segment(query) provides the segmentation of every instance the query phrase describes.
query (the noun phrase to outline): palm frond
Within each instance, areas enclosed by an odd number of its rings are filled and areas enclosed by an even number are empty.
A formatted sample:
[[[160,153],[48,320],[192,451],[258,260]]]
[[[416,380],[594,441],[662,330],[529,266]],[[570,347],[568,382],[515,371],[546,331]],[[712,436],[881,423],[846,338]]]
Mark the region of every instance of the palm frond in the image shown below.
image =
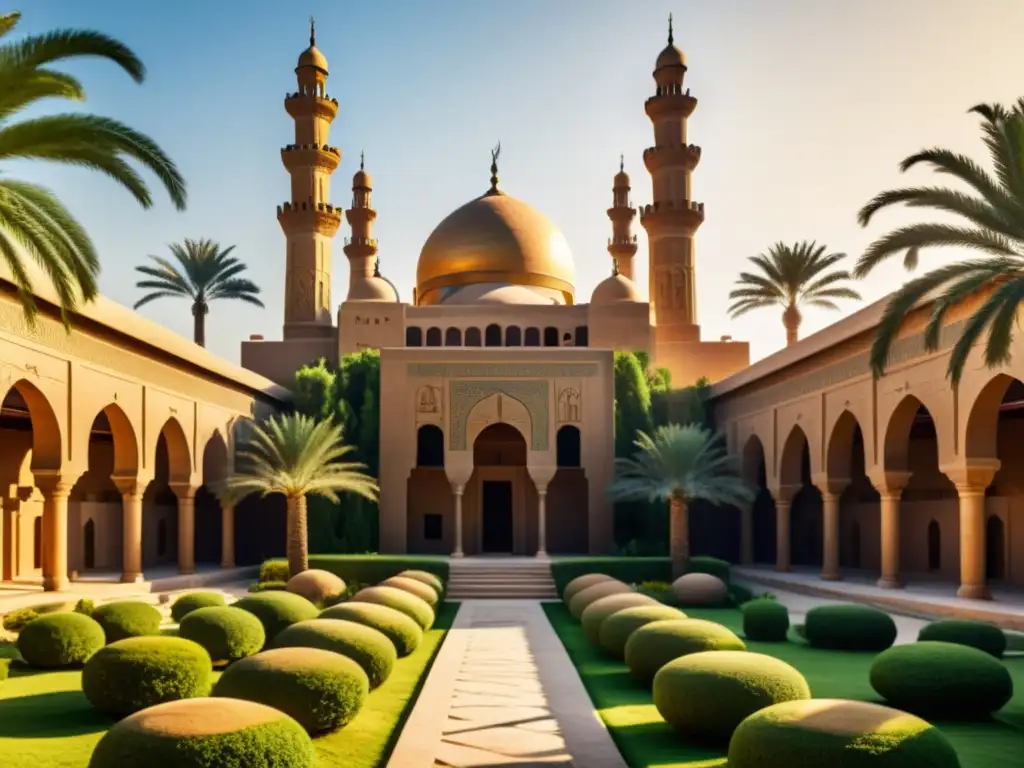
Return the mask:
[[[961,247],[979,250],[998,256],[1012,256],[1017,254],[1008,239],[990,230],[964,228],[953,225],[920,223],[899,228],[881,237],[871,244],[858,261],[854,271],[854,277],[863,278],[879,263],[895,253],[906,251],[914,256],[904,266],[916,267],[916,252],[923,247]]]

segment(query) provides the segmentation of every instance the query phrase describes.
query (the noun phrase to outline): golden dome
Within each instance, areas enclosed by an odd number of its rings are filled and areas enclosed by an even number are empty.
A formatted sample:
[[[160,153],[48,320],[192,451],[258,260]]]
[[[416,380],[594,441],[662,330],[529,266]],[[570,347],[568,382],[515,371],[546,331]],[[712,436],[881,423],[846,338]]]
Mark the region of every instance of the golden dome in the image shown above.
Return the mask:
[[[571,305],[574,300],[574,267],[570,249],[564,237],[543,214],[524,202],[494,190],[473,200],[454,211],[436,227],[422,248],[417,269],[417,304],[440,304],[447,294],[446,289],[470,285],[491,284],[515,285],[546,290]]]
[[[373,185],[372,177],[362,168],[356,172],[353,177],[353,188],[356,189],[363,188],[368,189],[372,189]]]
[[[297,66],[298,68],[311,67],[321,70],[326,74],[328,70],[328,64],[325,57],[314,44],[312,45],[300,54]]]
[[[611,276],[598,284],[593,293],[590,302],[592,306],[604,306],[626,302],[635,302],[639,301],[636,285],[633,281],[622,275],[616,269]]]
[[[656,69],[660,69],[666,67],[686,66],[686,61],[685,54],[679,48],[672,44],[670,44],[660,53],[656,61]]]

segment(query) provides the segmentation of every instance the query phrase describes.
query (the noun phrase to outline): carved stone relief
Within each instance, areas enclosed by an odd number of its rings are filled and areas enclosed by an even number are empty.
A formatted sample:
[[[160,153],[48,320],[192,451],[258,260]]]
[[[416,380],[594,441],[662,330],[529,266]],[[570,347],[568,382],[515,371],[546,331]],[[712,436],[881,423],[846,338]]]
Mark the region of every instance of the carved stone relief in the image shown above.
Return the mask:
[[[432,385],[425,385],[418,388],[417,393],[417,412],[420,414],[431,414],[440,415],[442,411],[442,391],[440,387]]]
[[[579,390],[574,387],[565,387],[558,393],[557,414],[557,419],[559,423],[578,423],[582,420],[581,415],[581,396]]]
[[[545,380],[523,381],[474,381],[459,380],[450,382],[450,423],[449,450],[458,451],[467,450],[467,416],[476,404],[492,395],[501,392],[523,404],[529,413],[532,425],[531,451],[544,451],[548,450],[548,410],[549,382]]]
[[[592,377],[598,375],[598,365],[581,363],[569,364],[519,363],[466,363],[462,364],[440,363],[415,363],[407,365],[408,376],[426,378],[469,378],[478,379],[501,378],[559,378]]]

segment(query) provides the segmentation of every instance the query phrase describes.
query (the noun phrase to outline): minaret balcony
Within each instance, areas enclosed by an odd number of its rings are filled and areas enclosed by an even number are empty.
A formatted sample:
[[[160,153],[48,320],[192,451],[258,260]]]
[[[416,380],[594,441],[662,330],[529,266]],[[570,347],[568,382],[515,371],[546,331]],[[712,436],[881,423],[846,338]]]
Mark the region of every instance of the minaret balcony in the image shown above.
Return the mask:
[[[367,245],[377,249],[378,246],[378,238],[360,236],[344,237],[344,245]]]
[[[323,97],[310,94],[291,93],[286,95],[284,102],[286,112],[294,119],[314,116],[325,119],[330,122],[336,118],[339,107],[337,99],[324,96]]]
[[[307,144],[298,145],[290,144],[281,149],[282,161],[285,167],[290,173],[296,170],[307,169],[313,167],[321,169],[328,173],[333,173],[339,165],[341,158],[341,152],[338,148],[327,145]]]
[[[659,93],[645,101],[645,112],[651,120],[671,116],[687,118],[693,113],[697,105],[697,99],[691,96],[688,88],[685,92],[668,89],[659,89]]]
[[[335,235],[342,222],[343,209],[326,203],[295,203],[287,202],[277,208],[277,217],[280,225],[286,235],[308,232],[320,234],[330,237]]]
[[[643,159],[645,166],[650,173],[666,168],[684,168],[689,171],[694,170],[700,161],[701,155],[701,147],[694,145],[684,145],[678,144],[652,147],[644,150]]]
[[[638,241],[636,235],[630,236],[614,236],[608,239],[608,244],[607,249],[610,253],[615,254],[623,253],[631,255],[636,253],[638,246]]]
[[[349,223],[353,225],[374,221],[377,216],[377,211],[368,207],[350,207],[346,212],[346,217]]]
[[[607,209],[607,216],[612,222],[625,221],[630,221],[635,217],[637,212],[635,208],[632,207],[616,206]]]
[[[671,201],[664,201],[642,206],[639,210],[640,222],[649,233],[662,228],[682,228],[692,233],[696,231],[704,221],[704,204],[691,201],[684,201],[676,205]]]
[[[374,256],[378,250],[378,241],[376,238],[354,236],[349,238],[345,238],[343,250],[347,258],[369,258]]]

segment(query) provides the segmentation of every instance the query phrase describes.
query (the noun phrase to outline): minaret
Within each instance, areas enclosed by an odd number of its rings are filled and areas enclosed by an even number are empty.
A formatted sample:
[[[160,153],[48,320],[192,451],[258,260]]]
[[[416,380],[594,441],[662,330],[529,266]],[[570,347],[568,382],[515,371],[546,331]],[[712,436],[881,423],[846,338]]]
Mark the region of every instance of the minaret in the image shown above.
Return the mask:
[[[360,168],[353,177],[351,207],[346,213],[346,217],[351,227],[352,235],[346,241],[344,251],[350,262],[350,278],[347,300],[357,300],[366,298],[368,281],[376,276],[377,262],[378,242],[372,235],[373,223],[377,215],[371,204],[372,178],[364,169],[364,153],[360,153]]]
[[[285,109],[295,122],[295,142],[281,149],[282,161],[291,178],[291,199],[277,209],[278,220],[285,235],[287,247],[285,289],[285,309],[284,338],[321,337],[334,335],[331,307],[331,242],[341,223],[342,208],[330,205],[330,178],[342,158],[339,149],[328,144],[329,127],[338,112],[338,101],[326,95],[327,60],[315,46],[315,25],[310,19],[310,46],[300,55],[296,69],[298,91],[285,97]]]
[[[687,68],[684,53],[673,44],[672,18],[670,14],[668,45],[658,56],[653,76],[656,82],[656,93],[645,102],[645,110],[654,125],[655,146],[644,150],[643,159],[653,181],[653,202],[640,210],[640,220],[648,235],[650,304],[655,325],[655,342],[698,341],[700,336],[696,309],[693,238],[704,219],[704,205],[692,200],[691,176],[701,157],[700,147],[687,144],[687,121],[698,103],[682,86]]]
[[[630,184],[629,176],[624,170],[624,157],[620,155],[620,171],[615,175],[613,185],[613,206],[607,210],[607,214],[612,223],[613,233],[608,242],[608,250],[613,260],[614,274],[621,274],[629,280],[633,280],[633,258],[637,250],[636,236],[632,234],[632,222],[636,214],[636,209],[632,208],[629,198]]]

